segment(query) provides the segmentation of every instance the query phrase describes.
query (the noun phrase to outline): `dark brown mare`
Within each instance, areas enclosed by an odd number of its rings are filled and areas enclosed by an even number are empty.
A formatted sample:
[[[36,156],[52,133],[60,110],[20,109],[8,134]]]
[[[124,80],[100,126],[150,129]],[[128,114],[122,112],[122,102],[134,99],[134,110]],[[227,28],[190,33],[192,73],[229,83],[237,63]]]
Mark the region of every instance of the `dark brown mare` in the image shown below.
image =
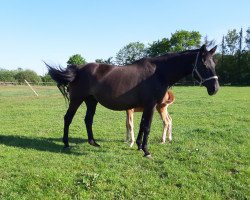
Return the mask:
[[[48,65],[49,74],[58,84],[59,88],[66,97],[69,91],[69,107],[64,118],[64,131],[63,140],[65,148],[69,147],[68,137],[69,127],[78,108],[83,101],[86,103],[87,111],[86,110],[85,122],[88,135],[88,142],[94,146],[99,146],[94,139],[92,129],[93,119],[98,102],[109,109],[116,110],[126,110],[137,107],[143,107],[144,109],[141,120],[139,132],[136,142],[138,148],[144,151],[145,156],[150,157],[150,153],[147,146],[151,123],[155,105],[160,102],[169,88],[178,81],[189,74],[193,74],[194,78],[206,87],[209,95],[215,94],[219,88],[218,78],[215,72],[215,65],[213,61],[213,56],[216,50],[216,46],[208,52],[204,44],[200,49],[192,50],[176,53],[170,53],[154,58],[144,58],[135,62],[130,65],[120,67],[106,64],[91,63],[87,64],[81,68],[73,65],[69,66],[64,70],[60,68],[54,68]]]

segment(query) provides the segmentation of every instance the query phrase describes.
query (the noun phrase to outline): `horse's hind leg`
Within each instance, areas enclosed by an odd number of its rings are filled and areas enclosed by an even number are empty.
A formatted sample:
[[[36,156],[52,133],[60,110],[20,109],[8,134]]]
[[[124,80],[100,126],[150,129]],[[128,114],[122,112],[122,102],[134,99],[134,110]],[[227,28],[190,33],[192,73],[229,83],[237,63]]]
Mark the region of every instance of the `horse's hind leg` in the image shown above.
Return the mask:
[[[71,99],[70,102],[69,107],[64,117],[64,133],[63,138],[64,148],[68,148],[69,146],[68,137],[69,127],[75,114],[77,110],[81,104],[83,100],[82,98],[82,100],[78,99]]]
[[[85,100],[85,101],[87,108],[85,119],[85,123],[87,131],[88,136],[88,140],[89,144],[94,146],[98,147],[101,146],[97,144],[94,139],[93,135],[92,126],[93,122],[93,118],[95,114],[96,108],[98,102],[94,99],[95,98],[91,96],[89,97]]]

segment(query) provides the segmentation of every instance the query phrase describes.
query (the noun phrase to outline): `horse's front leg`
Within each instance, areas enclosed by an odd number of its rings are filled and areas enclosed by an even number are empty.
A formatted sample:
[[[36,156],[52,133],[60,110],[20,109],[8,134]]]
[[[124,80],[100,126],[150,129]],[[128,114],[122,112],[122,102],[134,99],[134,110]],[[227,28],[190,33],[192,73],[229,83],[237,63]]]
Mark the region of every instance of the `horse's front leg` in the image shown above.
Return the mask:
[[[137,143],[139,151],[141,148],[144,152],[144,156],[150,158],[151,156],[151,155],[148,149],[148,138],[150,131],[154,109],[155,105],[150,106],[144,107],[144,109],[140,125],[140,128],[136,143]],[[143,141],[142,139],[143,137]]]

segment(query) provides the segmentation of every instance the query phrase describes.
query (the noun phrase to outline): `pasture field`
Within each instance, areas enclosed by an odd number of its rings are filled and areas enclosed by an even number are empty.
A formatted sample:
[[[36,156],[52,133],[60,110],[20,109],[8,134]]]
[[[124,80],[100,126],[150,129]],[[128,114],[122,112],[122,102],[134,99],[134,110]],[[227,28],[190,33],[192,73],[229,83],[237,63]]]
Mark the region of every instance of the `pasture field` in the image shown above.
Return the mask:
[[[36,97],[27,86],[0,86],[0,199],[44,199],[144,199],[250,199],[250,87],[221,87],[217,95],[209,97],[205,88],[197,87],[185,87],[177,86],[173,88],[176,99],[174,104],[168,108],[173,120],[173,144],[160,144],[162,125],[159,115],[155,112],[148,145],[154,159],[150,160],[143,157],[143,152],[136,150],[136,146],[130,148],[128,144],[124,143],[125,133],[125,112],[112,111],[98,105],[93,127],[95,138],[102,148],[96,148],[88,144],[84,121],[86,106],[82,105],[79,109],[70,127],[69,140],[72,148],[66,151],[62,149],[63,117],[67,109],[67,105],[56,87],[34,87],[40,96]],[[135,113],[135,133],[137,133],[140,119],[140,113]]]

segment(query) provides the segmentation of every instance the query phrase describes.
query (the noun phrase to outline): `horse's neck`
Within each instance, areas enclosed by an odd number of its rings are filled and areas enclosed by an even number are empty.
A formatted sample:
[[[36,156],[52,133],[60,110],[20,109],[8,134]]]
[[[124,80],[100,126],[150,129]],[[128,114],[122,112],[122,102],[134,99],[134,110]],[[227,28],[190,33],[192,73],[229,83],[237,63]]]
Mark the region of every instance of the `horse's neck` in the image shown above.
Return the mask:
[[[198,53],[192,52],[188,53],[177,54],[176,56],[175,56],[163,58],[161,60],[158,64],[161,79],[166,85],[170,85],[170,86],[174,84],[183,78],[192,73],[193,67],[193,65],[195,61],[196,55]]]

